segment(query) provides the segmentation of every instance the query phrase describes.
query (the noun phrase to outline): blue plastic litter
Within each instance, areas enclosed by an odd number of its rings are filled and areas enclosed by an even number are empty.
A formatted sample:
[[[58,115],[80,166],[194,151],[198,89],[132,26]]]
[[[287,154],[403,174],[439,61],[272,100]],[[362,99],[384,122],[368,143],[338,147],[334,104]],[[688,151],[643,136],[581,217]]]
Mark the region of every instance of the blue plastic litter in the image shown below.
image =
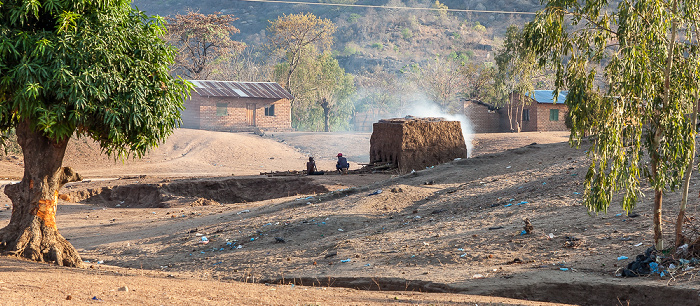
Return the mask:
[[[382,189],[379,189],[375,191],[367,195],[369,195],[369,196],[381,194],[383,192]]]
[[[526,230],[522,230],[520,234],[520,235],[524,235],[528,233],[527,232]]]
[[[581,193],[577,192],[573,192],[574,195],[578,195]]]
[[[658,266],[659,267],[658,263],[654,262],[651,262],[650,264],[649,262],[649,266],[652,274],[658,274],[659,272]]]
[[[561,271],[569,271],[569,268],[560,268]]]
[[[513,205],[509,203],[510,204],[507,204],[503,207],[509,207]]]
[[[530,202],[524,201],[522,201],[516,204],[517,205],[527,204]]]
[[[102,301],[102,299],[98,298],[95,296],[92,298],[92,300],[97,301]]]
[[[625,260],[629,258],[625,256],[620,256],[617,258],[618,261],[623,260]]]
[[[619,213],[614,216],[618,216],[618,217],[623,215],[621,214],[623,213]]]
[[[254,241],[255,239],[256,238],[251,238],[250,241]]]
[[[349,257],[348,259],[342,260],[341,261],[342,263],[346,263],[351,262],[351,260]]]

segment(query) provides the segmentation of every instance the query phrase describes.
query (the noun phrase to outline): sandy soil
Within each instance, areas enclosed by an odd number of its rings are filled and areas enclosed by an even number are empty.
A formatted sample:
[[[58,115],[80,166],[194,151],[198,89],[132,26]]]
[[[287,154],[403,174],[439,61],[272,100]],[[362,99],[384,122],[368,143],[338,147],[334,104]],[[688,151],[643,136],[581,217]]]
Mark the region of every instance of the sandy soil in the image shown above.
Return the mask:
[[[304,192],[298,177],[268,177],[256,175],[263,171],[301,170],[309,155],[315,156],[321,169],[333,169],[335,153],[343,152],[356,167],[368,159],[370,134],[285,133],[261,137],[255,135],[178,130],[165,144],[140,161],[115,162],[100,156],[98,146],[80,139],[70,146],[65,164],[73,166],[90,181],[70,184],[62,191],[74,198],[60,204],[57,219],[61,232],[78,249],[91,269],[66,269],[0,257],[0,304],[36,304],[71,303],[65,297],[88,303],[93,296],[110,303],[179,304],[468,304],[545,305],[540,301],[589,305],[636,304],[683,305],[698,304],[698,269],[675,273],[669,278],[649,277],[630,279],[615,277],[617,270],[628,262],[618,256],[635,257],[651,245],[651,197],[644,197],[636,210],[640,217],[628,217],[616,205],[606,214],[589,214],[581,204],[582,183],[588,164],[584,151],[568,148],[567,133],[479,134],[475,136],[473,158],[456,161],[406,175],[373,174],[320,176],[303,183],[323,187],[328,192]],[[229,195],[234,186],[252,178],[261,178],[258,188],[246,187],[246,196],[268,196],[264,200],[228,201],[241,193]],[[21,158],[6,157],[0,164],[0,178],[16,179],[21,176]],[[669,192],[664,213],[669,222],[674,218],[679,195]],[[11,213],[8,198],[0,198],[0,227],[7,223]],[[174,199],[171,206],[147,205],[155,193],[158,199]],[[529,234],[521,235],[523,219],[528,217],[535,229]],[[193,185],[199,197],[168,185]],[[689,204],[691,218],[697,217],[697,197]],[[671,223],[666,224],[666,241],[671,242]],[[700,191],[694,178],[690,194]],[[289,186],[288,194],[272,187]]]

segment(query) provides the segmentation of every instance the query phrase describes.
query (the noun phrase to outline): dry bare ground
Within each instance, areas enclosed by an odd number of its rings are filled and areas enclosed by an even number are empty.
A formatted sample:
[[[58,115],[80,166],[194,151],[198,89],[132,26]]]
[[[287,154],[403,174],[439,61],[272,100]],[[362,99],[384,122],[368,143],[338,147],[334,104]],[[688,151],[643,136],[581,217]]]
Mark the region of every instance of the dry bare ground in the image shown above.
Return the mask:
[[[141,160],[115,163],[100,154],[94,142],[75,140],[65,161],[89,179],[66,187],[63,191],[71,199],[60,204],[57,219],[59,229],[90,263],[91,269],[68,269],[0,257],[0,305],[89,303],[93,297],[112,304],[453,304],[544,305],[548,302],[589,305],[698,305],[698,269],[676,273],[670,277],[618,278],[615,272],[630,260],[616,260],[620,256],[635,257],[651,245],[651,197],[643,198],[635,211],[641,216],[629,218],[616,205],[606,214],[589,214],[581,204],[582,180],[588,165],[584,151],[568,147],[566,133],[476,134],[473,157],[402,175],[381,174],[267,177],[257,174],[270,171],[301,170],[309,154],[317,157],[320,169],[333,169],[335,153],[343,152],[356,167],[368,161],[369,134],[327,133],[284,133],[264,136],[179,129],[165,144]],[[21,158],[6,157],[0,164],[0,180],[21,178]],[[672,220],[680,197],[671,192],[666,197],[665,218]],[[0,227],[10,219],[9,201],[0,197]],[[535,228],[530,234],[520,235],[527,217]],[[691,217],[697,216],[697,197],[690,202]],[[671,242],[671,223],[666,223],[666,240]],[[698,194],[697,179],[692,180],[691,194]]]

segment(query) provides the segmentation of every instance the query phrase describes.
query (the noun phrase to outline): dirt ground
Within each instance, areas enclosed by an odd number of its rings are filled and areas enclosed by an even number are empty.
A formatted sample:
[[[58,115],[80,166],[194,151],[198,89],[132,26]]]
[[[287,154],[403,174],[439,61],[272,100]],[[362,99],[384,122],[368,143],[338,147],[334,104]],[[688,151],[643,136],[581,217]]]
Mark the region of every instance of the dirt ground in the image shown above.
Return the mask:
[[[634,209],[639,216],[630,218],[615,204],[607,213],[591,214],[581,205],[582,181],[587,169],[586,148],[572,149],[567,145],[567,133],[476,134],[472,158],[459,160],[406,175],[372,174],[273,177],[261,176],[260,172],[302,170],[309,155],[316,157],[320,169],[333,170],[335,154],[342,151],[356,169],[368,161],[370,134],[330,133],[279,133],[262,137],[249,134],[220,133],[181,129],[144,159],[115,162],[101,155],[95,143],[81,139],[70,144],[64,165],[73,167],[87,179],[67,185],[62,191],[70,200],[60,202],[57,219],[60,232],[79,250],[89,269],[68,269],[0,256],[0,305],[89,303],[94,298],[110,304],[260,304],[267,305],[314,304],[412,304],[545,305],[549,302],[588,305],[700,305],[697,267],[663,277],[619,278],[616,273],[631,260],[617,260],[621,256],[633,258],[652,245],[651,192]],[[15,181],[22,176],[21,158],[9,156],[0,161],[0,180]],[[671,192],[665,196],[665,239],[672,244],[671,231],[680,196]],[[0,197],[0,227],[9,222],[11,204],[5,196]],[[690,217],[697,218],[698,199],[692,196],[689,206]],[[534,229],[523,236],[524,217],[530,220]],[[695,196],[700,190],[694,178],[689,192]]]

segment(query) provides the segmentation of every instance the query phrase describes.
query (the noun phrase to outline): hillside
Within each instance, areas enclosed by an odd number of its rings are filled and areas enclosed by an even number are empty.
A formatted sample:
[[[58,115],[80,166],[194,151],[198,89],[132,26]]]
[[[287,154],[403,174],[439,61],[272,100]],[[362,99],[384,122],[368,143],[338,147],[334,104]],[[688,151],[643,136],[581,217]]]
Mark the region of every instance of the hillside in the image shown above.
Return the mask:
[[[253,49],[265,42],[265,30],[269,22],[284,14],[311,12],[322,18],[331,19],[338,27],[334,48],[341,64],[348,72],[354,73],[378,65],[394,71],[413,63],[419,63],[437,56],[454,56],[478,62],[492,60],[492,51],[499,47],[508,24],[523,25],[532,15],[479,12],[449,12],[445,17],[431,11],[375,8],[362,8],[259,2],[210,0],[199,1],[183,0],[135,0],[134,5],[150,14],[165,16],[178,13],[183,14],[189,9],[206,13],[222,12],[240,18],[233,24],[242,31],[233,38],[245,42]],[[440,1],[451,9],[501,11],[534,12],[542,7],[537,0],[498,1],[468,0],[464,1]],[[377,1],[361,0],[357,1],[344,1],[363,5],[422,8],[430,8],[435,1],[405,1],[389,0]],[[324,2],[343,2],[339,1],[319,1]],[[312,0],[307,2],[320,2]]]

